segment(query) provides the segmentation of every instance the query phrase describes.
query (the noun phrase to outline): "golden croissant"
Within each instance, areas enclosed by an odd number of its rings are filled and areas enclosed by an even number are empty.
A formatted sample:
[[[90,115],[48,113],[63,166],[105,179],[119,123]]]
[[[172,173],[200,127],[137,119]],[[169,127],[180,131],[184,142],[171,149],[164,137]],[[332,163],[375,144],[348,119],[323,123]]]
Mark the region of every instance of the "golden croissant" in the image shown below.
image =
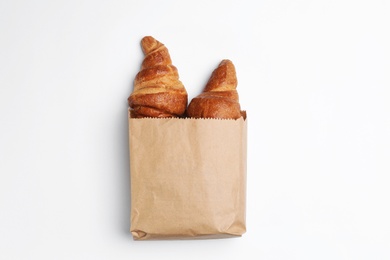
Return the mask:
[[[177,117],[182,116],[185,112],[188,100],[187,93],[182,83],[179,79],[177,68],[173,65],[167,48],[151,36],[147,36],[142,39],[141,44],[145,56],[140,70],[136,76],[134,82],[134,89],[127,101],[131,109],[131,117]]]
[[[236,89],[237,85],[237,81],[235,68],[233,64],[230,60],[222,60],[218,67],[213,72],[206,86],[201,94],[192,99],[188,107],[187,116],[195,118],[210,118],[233,119],[237,119],[241,117],[241,112],[238,94]]]

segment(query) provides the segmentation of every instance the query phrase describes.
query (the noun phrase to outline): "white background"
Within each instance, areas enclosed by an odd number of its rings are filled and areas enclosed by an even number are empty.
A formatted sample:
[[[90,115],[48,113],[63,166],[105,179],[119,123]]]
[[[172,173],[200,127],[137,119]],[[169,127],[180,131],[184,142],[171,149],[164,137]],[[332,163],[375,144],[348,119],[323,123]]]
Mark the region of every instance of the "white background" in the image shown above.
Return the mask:
[[[213,1],[209,0],[185,1],[174,0],[158,1],[43,1],[0,0],[0,259],[268,259],[390,259],[390,1],[307,0]],[[167,46],[191,99],[201,91],[212,71],[223,58],[231,59],[236,66],[241,107],[248,111],[248,154],[247,233],[241,238],[217,240],[185,241],[133,241],[129,231],[129,170],[127,124],[127,99],[143,58],[139,40],[146,35],[152,35]]]

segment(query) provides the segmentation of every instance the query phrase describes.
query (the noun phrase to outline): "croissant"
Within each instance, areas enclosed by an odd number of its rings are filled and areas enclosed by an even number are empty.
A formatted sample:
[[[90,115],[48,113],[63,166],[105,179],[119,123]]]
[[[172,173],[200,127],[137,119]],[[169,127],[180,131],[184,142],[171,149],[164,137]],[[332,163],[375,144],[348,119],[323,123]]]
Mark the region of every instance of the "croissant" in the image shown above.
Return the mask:
[[[237,119],[241,117],[241,112],[238,94],[236,89],[237,85],[237,81],[235,68],[233,64],[230,60],[222,60],[218,67],[213,72],[202,93],[192,99],[188,107],[187,114],[189,117],[198,118],[210,118],[233,119]]]
[[[178,117],[184,115],[187,105],[188,99],[186,90],[179,78],[177,67],[173,66],[167,47],[149,35],[142,39],[141,44],[145,56],[140,70],[136,76],[134,82],[134,89],[128,99],[128,103],[131,109],[131,117]]]

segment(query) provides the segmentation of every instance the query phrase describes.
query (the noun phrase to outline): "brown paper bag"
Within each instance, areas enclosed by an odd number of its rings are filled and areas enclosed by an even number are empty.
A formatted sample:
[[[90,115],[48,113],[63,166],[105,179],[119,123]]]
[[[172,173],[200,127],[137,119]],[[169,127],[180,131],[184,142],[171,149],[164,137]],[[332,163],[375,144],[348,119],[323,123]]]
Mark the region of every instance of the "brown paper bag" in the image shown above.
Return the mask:
[[[246,166],[247,126],[246,117],[235,120],[172,118],[163,119],[151,118],[131,119],[129,113],[129,133],[131,184],[131,226],[130,230],[134,239],[175,239],[198,238],[217,238],[241,236],[246,230],[245,216],[246,210]]]

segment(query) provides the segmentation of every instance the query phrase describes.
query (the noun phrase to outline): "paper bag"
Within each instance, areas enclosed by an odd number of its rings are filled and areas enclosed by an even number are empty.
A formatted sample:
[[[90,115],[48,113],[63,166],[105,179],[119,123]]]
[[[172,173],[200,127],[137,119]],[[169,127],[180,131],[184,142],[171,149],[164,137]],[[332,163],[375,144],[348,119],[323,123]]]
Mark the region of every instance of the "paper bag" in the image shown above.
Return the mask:
[[[246,210],[246,162],[247,140],[247,126],[246,115],[242,118],[235,120],[172,118],[159,119],[155,118],[129,118],[130,172],[131,178],[131,225],[130,230],[135,240],[156,239],[220,238],[241,236],[246,230],[245,214]]]

